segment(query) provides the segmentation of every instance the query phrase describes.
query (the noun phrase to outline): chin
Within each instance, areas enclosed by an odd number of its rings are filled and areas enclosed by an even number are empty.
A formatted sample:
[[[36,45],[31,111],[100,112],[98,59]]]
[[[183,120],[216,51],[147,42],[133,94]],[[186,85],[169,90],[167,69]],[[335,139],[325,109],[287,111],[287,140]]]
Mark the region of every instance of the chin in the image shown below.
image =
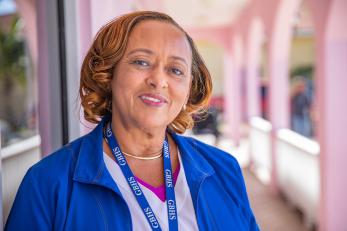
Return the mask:
[[[159,128],[165,129],[168,125],[167,121],[154,120],[156,119],[154,118],[150,118],[152,119],[145,120],[147,119],[141,120],[139,122],[141,126],[142,127],[147,130],[156,129],[161,129]]]

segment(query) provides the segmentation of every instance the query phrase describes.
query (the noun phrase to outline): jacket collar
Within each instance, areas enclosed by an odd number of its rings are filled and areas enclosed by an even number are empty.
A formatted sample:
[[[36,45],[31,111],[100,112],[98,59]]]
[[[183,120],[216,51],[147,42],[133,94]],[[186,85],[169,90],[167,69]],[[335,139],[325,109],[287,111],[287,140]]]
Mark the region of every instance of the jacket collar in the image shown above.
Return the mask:
[[[108,122],[111,116],[104,116],[100,123],[88,134],[82,139],[82,141],[74,174],[73,180],[84,183],[100,185],[110,189],[120,195],[122,195],[118,187],[112,178],[106,167],[103,157],[103,130],[104,124]]]
[[[192,138],[187,137],[179,135],[173,132],[169,132],[179,148],[185,166],[190,171],[192,171],[193,176],[191,177],[195,180],[199,180],[202,177],[209,176],[215,173],[213,168],[204,157],[203,157],[198,149],[199,149],[198,143]]]
[[[183,165],[185,172],[187,182],[189,186],[195,209],[197,209],[197,200],[199,191],[203,181],[208,177],[214,174],[215,172],[213,168],[203,156],[199,148],[198,143],[194,139],[185,137],[172,132],[171,134],[173,138],[178,146],[180,151]]]

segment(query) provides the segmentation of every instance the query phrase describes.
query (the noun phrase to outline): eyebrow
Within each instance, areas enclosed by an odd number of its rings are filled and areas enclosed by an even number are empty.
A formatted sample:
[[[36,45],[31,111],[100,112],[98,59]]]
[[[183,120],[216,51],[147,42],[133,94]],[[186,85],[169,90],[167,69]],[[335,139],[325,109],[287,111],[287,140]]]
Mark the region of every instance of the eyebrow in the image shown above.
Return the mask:
[[[170,58],[177,60],[178,60],[182,61],[188,68],[188,64],[187,61],[183,58],[179,56],[171,56]]]
[[[145,53],[149,55],[153,55],[155,53],[152,50],[144,48],[138,48],[136,49],[135,49],[131,51],[127,54],[127,57],[135,53],[140,52]],[[183,58],[179,56],[170,56],[170,59],[178,60],[182,61],[188,68],[188,64],[187,61]]]
[[[135,53],[140,52],[146,53],[150,55],[153,55],[154,53],[154,52],[148,49],[144,48],[139,48],[135,49],[131,51],[126,55],[129,56]]]

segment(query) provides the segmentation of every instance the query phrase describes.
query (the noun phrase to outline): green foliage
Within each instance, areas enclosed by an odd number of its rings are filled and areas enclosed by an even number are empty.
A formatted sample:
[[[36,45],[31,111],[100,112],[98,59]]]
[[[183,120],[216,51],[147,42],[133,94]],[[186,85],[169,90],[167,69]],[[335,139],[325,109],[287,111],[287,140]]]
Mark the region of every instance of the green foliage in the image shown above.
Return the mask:
[[[0,113],[0,121],[7,126],[2,127],[1,134],[2,144],[6,144],[9,140],[21,137],[21,131],[22,127],[25,127],[26,120],[25,115],[26,117],[25,109],[27,81],[26,80],[26,64],[25,45],[24,38],[21,37],[21,26],[20,21],[17,15],[14,15],[10,24],[2,24],[5,26],[0,27],[0,106],[1,104]]]
[[[296,76],[301,76],[312,80],[314,72],[314,67],[312,65],[309,65],[305,66],[301,66],[296,68],[290,71],[292,72],[290,74],[291,78],[292,78]]]
[[[11,81],[18,81],[21,83],[25,83],[25,45],[23,39],[19,36],[20,22],[17,16],[14,17],[9,29],[5,30],[5,28],[0,27],[0,81],[6,79],[11,79]]]

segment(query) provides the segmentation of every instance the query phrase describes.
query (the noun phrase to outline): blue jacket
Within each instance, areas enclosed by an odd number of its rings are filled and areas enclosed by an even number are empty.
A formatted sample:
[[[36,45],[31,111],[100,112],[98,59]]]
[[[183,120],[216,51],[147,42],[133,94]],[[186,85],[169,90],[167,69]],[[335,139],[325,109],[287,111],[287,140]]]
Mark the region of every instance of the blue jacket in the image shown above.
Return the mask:
[[[74,230],[92,231],[111,230],[132,230],[132,223],[129,209],[118,188],[108,171],[103,160],[102,139],[102,133],[103,121],[92,132],[68,144],[53,154],[43,159],[28,170],[20,186],[11,211],[4,229],[11,231],[30,230]],[[249,204],[241,171],[236,159],[229,154],[191,138],[184,137],[176,134],[171,134],[178,146],[182,157],[182,161],[193,202],[199,230],[259,230]]]

